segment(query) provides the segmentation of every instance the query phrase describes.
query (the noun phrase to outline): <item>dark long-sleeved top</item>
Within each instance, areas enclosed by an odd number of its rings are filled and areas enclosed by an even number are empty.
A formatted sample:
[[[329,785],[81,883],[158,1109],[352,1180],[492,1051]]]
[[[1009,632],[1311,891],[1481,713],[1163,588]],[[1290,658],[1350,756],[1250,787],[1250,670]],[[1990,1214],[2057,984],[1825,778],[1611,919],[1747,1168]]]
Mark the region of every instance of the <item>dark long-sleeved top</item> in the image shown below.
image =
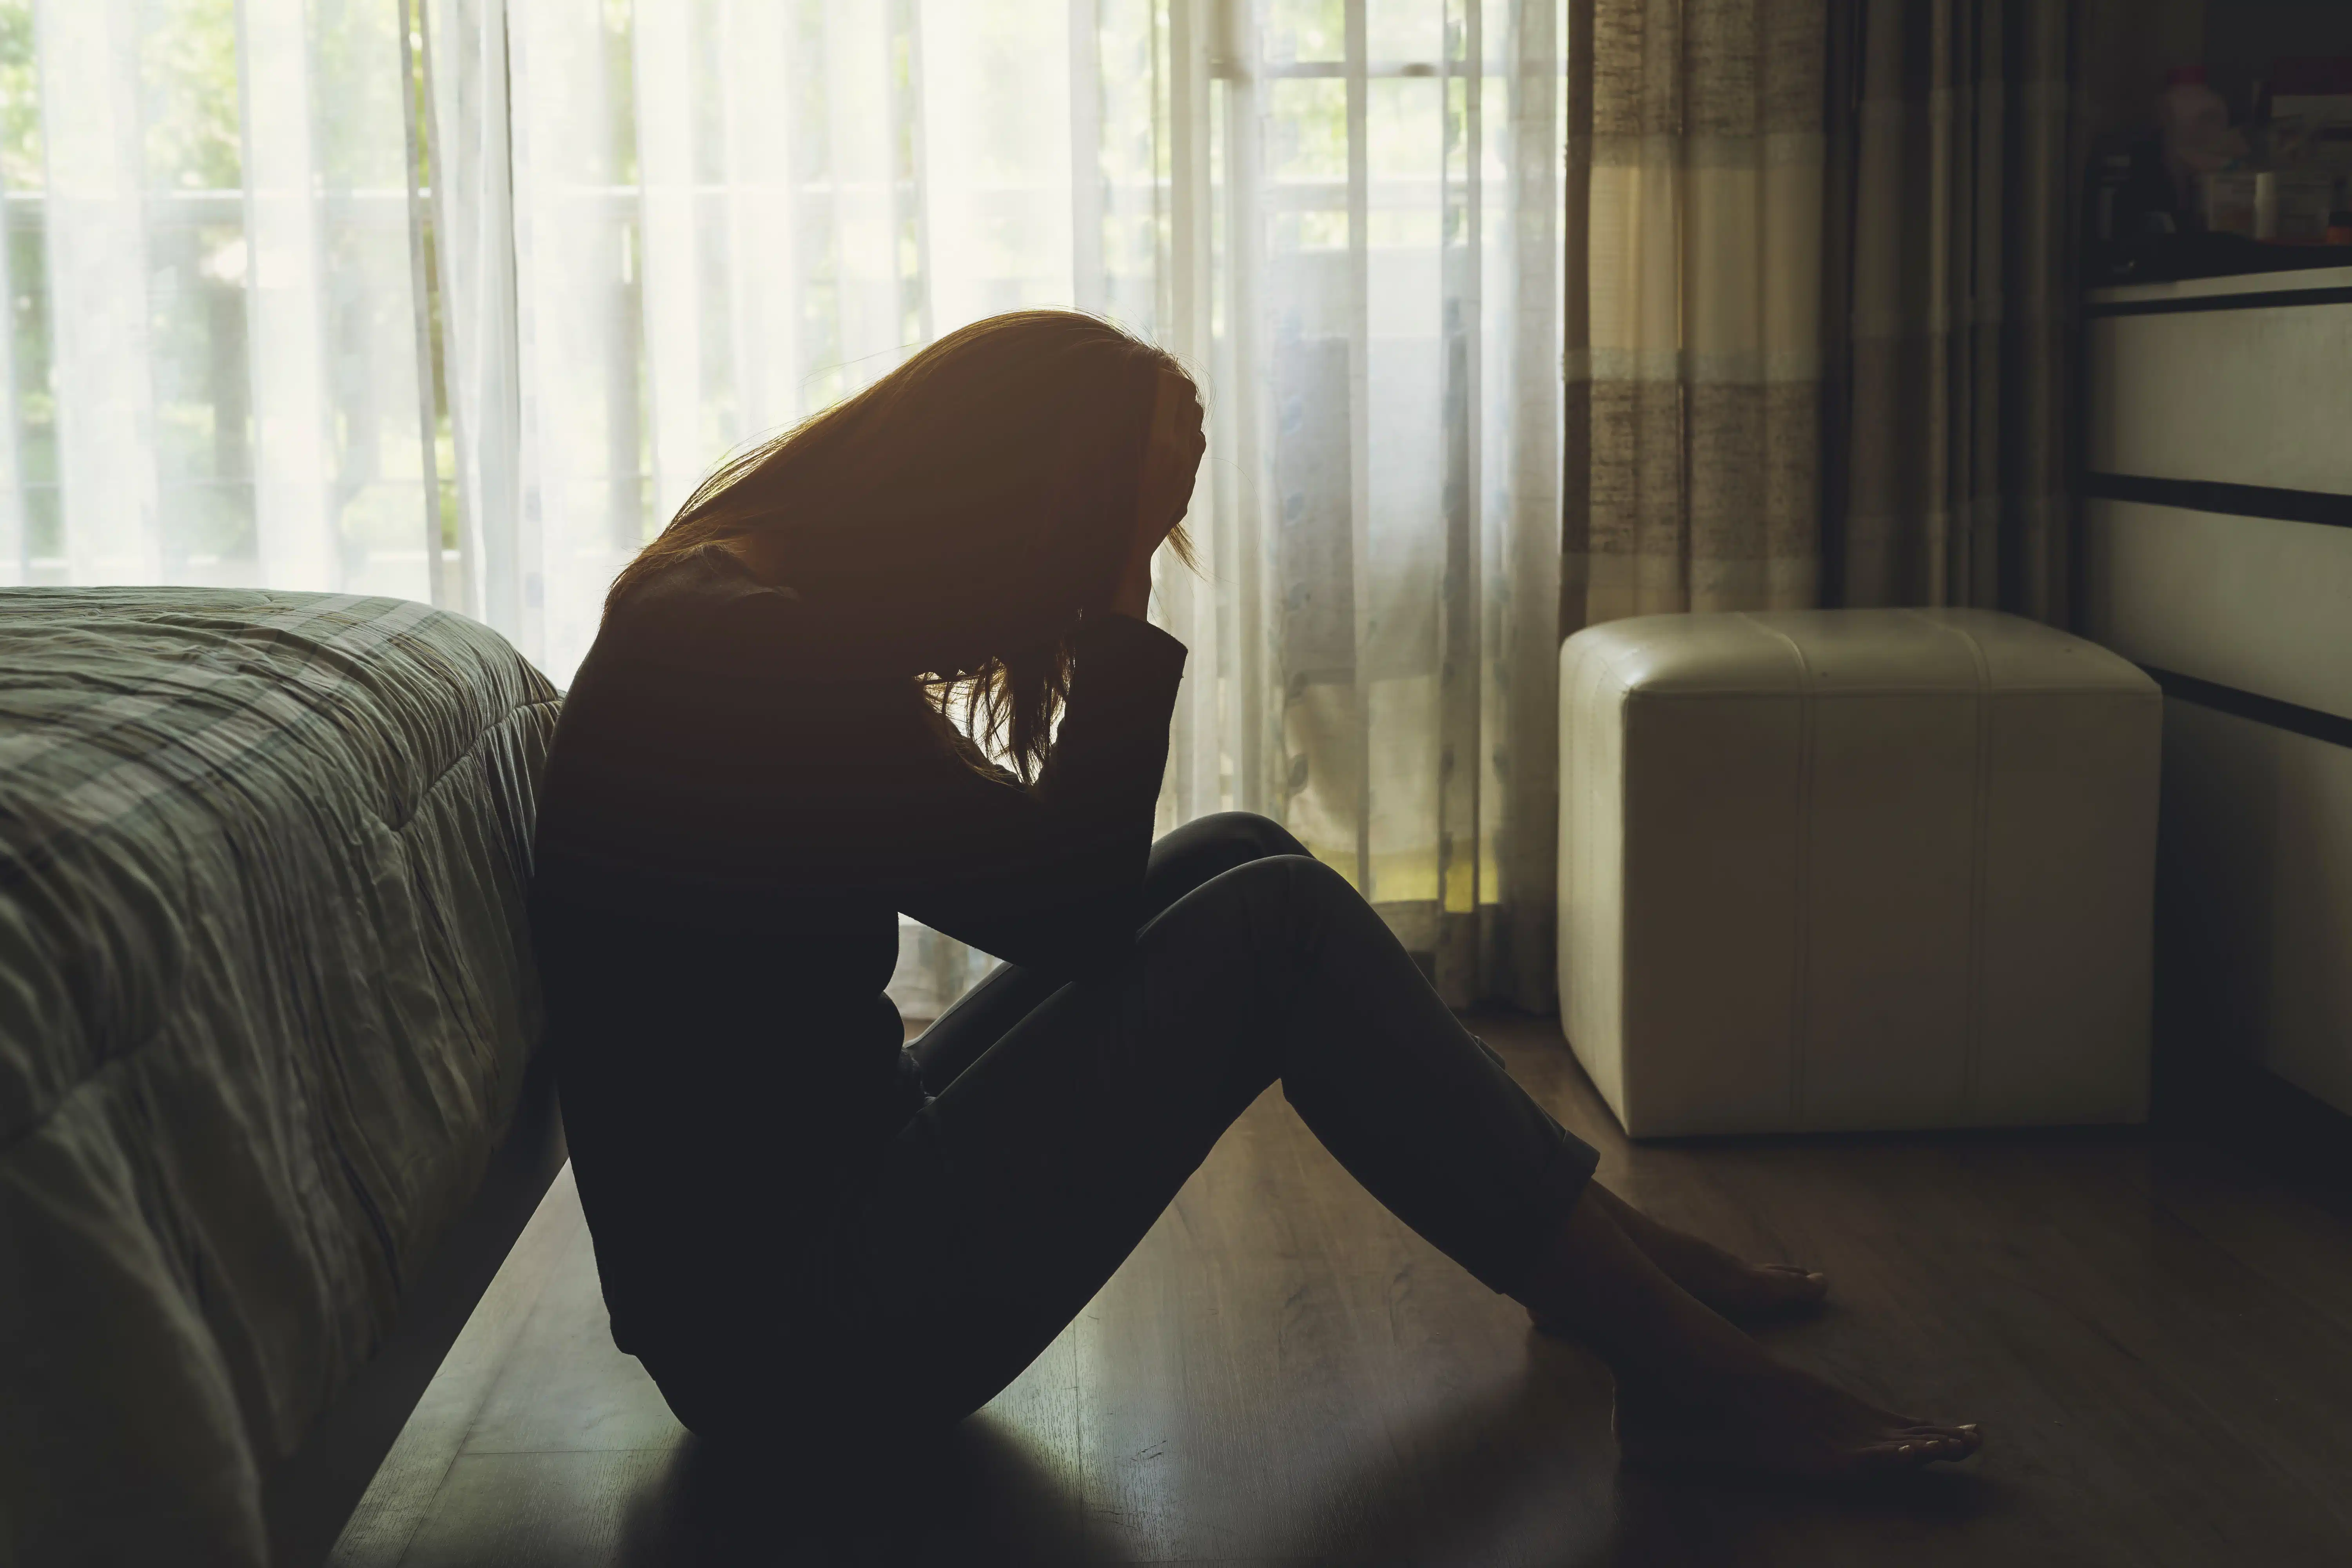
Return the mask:
[[[674,562],[613,606],[568,695],[541,787],[532,915],[571,1148],[620,1343],[674,1332],[672,1299],[685,1279],[711,1286],[714,1253],[741,1253],[746,1206],[763,1215],[764,1247],[791,1247],[798,1219],[920,1101],[899,1055],[904,1029],[884,992],[896,962],[898,912],[1016,963],[1074,976],[1130,943],[1184,648],[1163,632],[1124,616],[1088,616],[1077,633],[1072,688],[1049,762],[1034,788],[984,765],[889,658],[878,635],[752,575],[730,551],[709,545]],[[724,1280],[757,1291],[777,1279],[746,1261]]]

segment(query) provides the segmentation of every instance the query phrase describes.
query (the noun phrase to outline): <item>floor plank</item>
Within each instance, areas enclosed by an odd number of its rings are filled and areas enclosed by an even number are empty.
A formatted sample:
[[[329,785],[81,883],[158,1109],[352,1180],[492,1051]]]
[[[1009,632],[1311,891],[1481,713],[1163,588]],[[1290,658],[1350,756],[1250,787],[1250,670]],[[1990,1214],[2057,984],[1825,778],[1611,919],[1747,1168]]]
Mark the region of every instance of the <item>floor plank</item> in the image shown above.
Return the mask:
[[[2136,1131],[1732,1141],[1631,1147],[1545,1021],[1491,1017],[1477,1026],[1535,1094],[1601,1150],[1601,1179],[1663,1218],[1759,1254],[1811,1261],[1833,1274],[1835,1310],[1770,1332],[1779,1353],[1913,1412],[1981,1420],[1989,1447],[1972,1465],[1858,1499],[1622,1472],[1610,1440],[1607,1374],[1580,1349],[1546,1339],[1370,1200],[1272,1094],[1245,1114],[1104,1291],[1009,1390],[942,1444],[863,1486],[813,1486],[699,1446],[681,1432],[635,1362],[611,1347],[572,1184],[561,1179],[426,1396],[336,1553],[337,1568],[720,1563],[1355,1564],[2342,1564],[2352,1552],[2352,1228],[2334,1207],[2217,1148]]]
[[[420,1399],[337,1541],[331,1561],[338,1568],[396,1568],[426,1515],[434,1509],[450,1468],[461,1452],[483,1403],[503,1376],[541,1298],[553,1281],[581,1277],[588,1239],[568,1163],[558,1173]],[[583,1270],[593,1279],[593,1258]]]

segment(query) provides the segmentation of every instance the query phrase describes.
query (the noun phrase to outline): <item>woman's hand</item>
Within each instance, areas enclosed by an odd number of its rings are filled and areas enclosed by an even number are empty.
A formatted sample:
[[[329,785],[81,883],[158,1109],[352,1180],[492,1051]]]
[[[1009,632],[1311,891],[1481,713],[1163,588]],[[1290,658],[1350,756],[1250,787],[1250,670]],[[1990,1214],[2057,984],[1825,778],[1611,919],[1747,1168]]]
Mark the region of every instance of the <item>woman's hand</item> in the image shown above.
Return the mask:
[[[1129,560],[1108,607],[1111,612],[1142,619],[1148,617],[1152,555],[1186,513],[1205,445],[1203,411],[1191,382],[1171,373],[1163,373],[1159,380],[1144,471],[1139,486],[1135,532]]]

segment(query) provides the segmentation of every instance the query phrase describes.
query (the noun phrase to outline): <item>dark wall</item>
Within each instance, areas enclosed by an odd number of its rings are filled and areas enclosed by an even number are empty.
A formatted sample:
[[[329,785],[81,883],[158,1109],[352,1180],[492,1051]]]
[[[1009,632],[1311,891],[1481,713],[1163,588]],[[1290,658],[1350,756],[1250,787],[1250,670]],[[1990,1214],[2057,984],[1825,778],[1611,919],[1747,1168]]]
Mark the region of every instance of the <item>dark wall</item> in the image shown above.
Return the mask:
[[[2246,112],[2252,83],[2269,77],[2273,61],[2283,57],[2352,58],[2352,0],[2084,0],[2080,72],[2091,133],[2142,129],[2152,123],[2155,100],[2171,67],[2200,63],[2207,65],[2212,83],[2241,117]]]
[[[2236,113],[2244,113],[2252,83],[2269,77],[2272,62],[2282,57],[2352,58],[2352,0],[2205,0],[2204,55],[2213,86],[2226,97]]]
[[[2093,136],[2141,130],[2153,123],[2155,103],[2169,68],[2200,61],[2204,56],[2208,0],[2082,0],[2079,68],[2087,131]],[[2352,0],[2339,2],[2352,9]]]

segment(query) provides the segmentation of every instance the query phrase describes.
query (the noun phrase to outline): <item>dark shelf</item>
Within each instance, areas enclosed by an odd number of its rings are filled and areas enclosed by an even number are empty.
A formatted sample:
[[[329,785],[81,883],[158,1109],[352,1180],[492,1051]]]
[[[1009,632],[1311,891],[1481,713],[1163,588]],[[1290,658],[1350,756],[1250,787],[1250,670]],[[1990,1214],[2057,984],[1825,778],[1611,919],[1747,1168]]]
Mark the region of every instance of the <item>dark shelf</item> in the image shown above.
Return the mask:
[[[2346,267],[2352,267],[2352,245],[2313,246],[2268,244],[2229,234],[2193,233],[2116,243],[2095,249],[2086,270],[2085,286],[2098,288]]]

